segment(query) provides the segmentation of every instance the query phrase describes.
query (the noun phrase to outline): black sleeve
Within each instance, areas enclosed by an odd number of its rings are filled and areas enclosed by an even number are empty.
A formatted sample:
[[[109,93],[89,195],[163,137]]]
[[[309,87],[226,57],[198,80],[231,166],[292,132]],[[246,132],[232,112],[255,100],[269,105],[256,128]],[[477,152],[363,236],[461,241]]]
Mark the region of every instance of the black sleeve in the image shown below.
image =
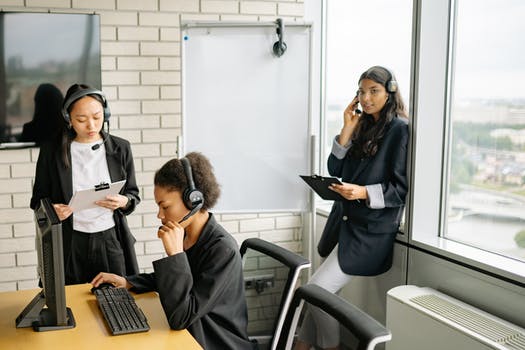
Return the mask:
[[[126,196],[129,200],[128,207],[120,209],[124,215],[128,215],[132,213],[140,202],[139,191],[138,187],[136,183],[134,163],[131,148],[128,142],[126,144],[125,151],[123,155],[123,165],[125,169],[126,177],[126,183],[123,190],[122,194]]]
[[[154,273],[144,273],[135,275],[125,276],[126,280],[133,286],[130,290],[131,290],[137,293],[143,293],[152,291],[156,291],[156,279]]]
[[[405,205],[405,198],[408,191],[408,183],[406,170],[408,141],[408,126],[404,124],[395,129],[396,134],[395,141],[390,147],[392,148],[390,160],[390,168],[391,174],[388,180],[382,183],[383,194],[385,205],[385,207],[399,207]]]
[[[342,178],[342,173],[343,165],[345,160],[344,159],[339,159],[332,153],[331,153],[328,158],[327,164],[328,172],[331,176]]]
[[[228,246],[216,245],[207,249],[206,256],[202,258],[203,264],[194,279],[185,253],[181,253],[162,259],[158,260],[153,263],[158,282],[157,286],[162,305],[167,317],[171,329],[185,329],[196,320],[201,318],[214,308],[218,300],[224,293],[237,273],[235,260],[237,254]],[[232,298],[237,297],[232,294]]]
[[[42,145],[39,154],[36,166],[34,184],[32,192],[32,196],[30,201],[30,205],[31,209],[35,210],[39,204],[41,198],[47,198],[45,197],[51,198],[52,202],[55,203],[57,202],[52,198],[52,185],[53,177],[51,173],[51,167],[53,166],[52,157],[52,149],[46,145]]]

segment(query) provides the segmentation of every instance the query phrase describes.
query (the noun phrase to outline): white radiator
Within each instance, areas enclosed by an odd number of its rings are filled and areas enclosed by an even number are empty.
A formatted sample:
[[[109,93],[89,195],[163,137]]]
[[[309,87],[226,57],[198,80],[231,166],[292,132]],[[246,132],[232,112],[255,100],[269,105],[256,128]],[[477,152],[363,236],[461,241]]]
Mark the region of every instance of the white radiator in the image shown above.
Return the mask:
[[[392,333],[392,340],[386,344],[386,350],[417,350],[421,349],[430,350],[479,350],[490,349],[525,350],[525,329],[512,324],[430,288],[423,288],[410,285],[396,287],[387,292],[386,326]]]

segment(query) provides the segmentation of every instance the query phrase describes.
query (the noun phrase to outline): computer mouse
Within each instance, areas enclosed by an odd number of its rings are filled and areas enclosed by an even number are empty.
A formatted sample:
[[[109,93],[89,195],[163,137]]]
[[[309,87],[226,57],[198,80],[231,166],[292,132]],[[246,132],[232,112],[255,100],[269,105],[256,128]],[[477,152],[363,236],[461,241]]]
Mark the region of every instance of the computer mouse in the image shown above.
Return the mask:
[[[114,285],[110,283],[102,283],[97,287],[93,287],[91,288],[91,292],[94,293],[95,291],[96,290],[110,288],[114,288]]]

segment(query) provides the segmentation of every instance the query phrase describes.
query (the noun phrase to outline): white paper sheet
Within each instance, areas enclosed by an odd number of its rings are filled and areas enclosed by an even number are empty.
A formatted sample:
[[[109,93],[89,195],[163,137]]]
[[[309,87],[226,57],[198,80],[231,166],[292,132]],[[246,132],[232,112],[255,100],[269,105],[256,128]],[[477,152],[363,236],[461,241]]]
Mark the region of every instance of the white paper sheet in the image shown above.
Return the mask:
[[[106,196],[118,194],[124,185],[127,180],[122,180],[109,184],[109,188],[97,190],[95,188],[76,191],[69,203],[69,205],[73,210],[74,212],[86,209],[94,208],[98,207],[95,203],[96,201],[105,199]]]

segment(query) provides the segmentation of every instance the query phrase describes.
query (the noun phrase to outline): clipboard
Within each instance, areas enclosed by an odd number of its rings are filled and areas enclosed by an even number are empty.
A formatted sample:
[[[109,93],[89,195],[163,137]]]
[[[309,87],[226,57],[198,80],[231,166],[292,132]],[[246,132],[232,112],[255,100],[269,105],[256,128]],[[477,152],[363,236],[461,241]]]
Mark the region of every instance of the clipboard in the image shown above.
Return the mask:
[[[312,176],[304,175],[299,175],[318,195],[322,198],[326,200],[336,200],[341,201],[345,199],[338,193],[333,191],[328,188],[329,185],[334,183],[341,184],[341,182],[338,178],[334,177],[325,177],[317,175],[310,175]]]
[[[94,188],[76,191],[70,201],[68,205],[72,208],[74,212],[86,209],[96,208],[100,207],[94,203],[97,201],[105,199],[106,196],[111,195],[118,194],[125,184],[126,180],[122,180],[110,184],[106,183],[102,183],[94,186]]]

